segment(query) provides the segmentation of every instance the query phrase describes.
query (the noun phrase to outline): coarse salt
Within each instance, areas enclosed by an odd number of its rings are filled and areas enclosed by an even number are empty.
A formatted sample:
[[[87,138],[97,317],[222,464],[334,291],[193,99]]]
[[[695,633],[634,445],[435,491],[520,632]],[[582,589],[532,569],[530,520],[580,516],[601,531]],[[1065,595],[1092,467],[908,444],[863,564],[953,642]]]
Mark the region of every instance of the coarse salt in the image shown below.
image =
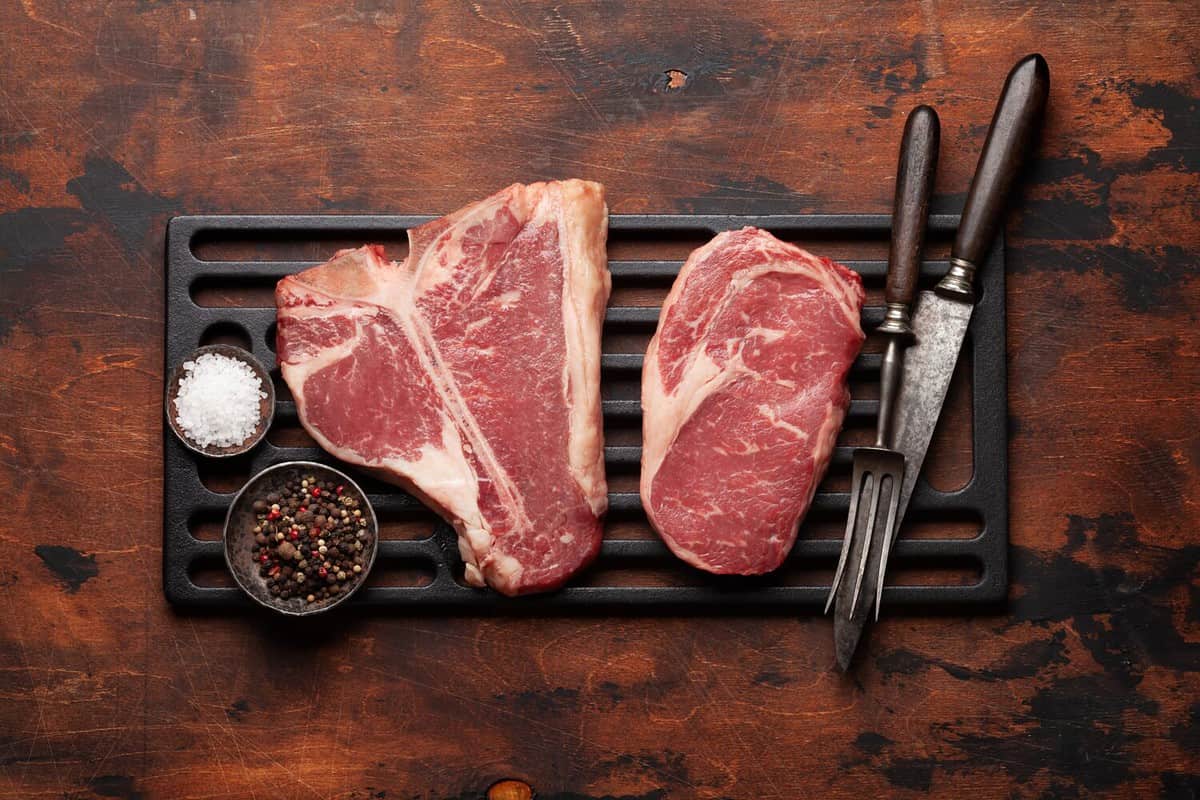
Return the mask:
[[[184,373],[180,381],[174,402],[177,423],[188,439],[201,448],[234,446],[241,444],[254,434],[261,420],[260,403],[267,395],[262,389],[262,381],[249,365],[237,359],[215,353],[207,353],[182,364]]]

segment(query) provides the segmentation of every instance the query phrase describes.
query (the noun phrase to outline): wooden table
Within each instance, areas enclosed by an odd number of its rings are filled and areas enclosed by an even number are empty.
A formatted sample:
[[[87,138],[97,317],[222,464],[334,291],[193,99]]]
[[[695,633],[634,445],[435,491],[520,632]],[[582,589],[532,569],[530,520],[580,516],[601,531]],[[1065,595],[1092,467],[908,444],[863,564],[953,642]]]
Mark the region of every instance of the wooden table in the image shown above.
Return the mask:
[[[907,2],[782,4],[734,13],[713,2],[617,4],[460,2],[418,10],[377,3],[21,2],[0,9],[0,541],[0,796],[7,798],[478,798],[500,778],[527,780],[541,798],[761,798],[906,796],[1195,796],[1200,789],[1200,412],[1200,128],[1200,16],[1191,2],[1020,4]],[[938,107],[944,125],[937,208],[959,208],[1005,71],[1018,57],[1036,49],[1049,58],[1054,82],[1042,151],[1008,227],[1012,590],[1007,608],[980,616],[892,614],[874,629],[854,676],[832,672],[831,624],[819,616],[475,618],[352,614],[311,626],[281,627],[254,615],[179,616],[164,603],[160,586],[164,222],[174,214],[214,212],[446,212],[509,182],[575,175],[605,182],[613,212],[888,212],[898,138],[908,109],[922,101]]]

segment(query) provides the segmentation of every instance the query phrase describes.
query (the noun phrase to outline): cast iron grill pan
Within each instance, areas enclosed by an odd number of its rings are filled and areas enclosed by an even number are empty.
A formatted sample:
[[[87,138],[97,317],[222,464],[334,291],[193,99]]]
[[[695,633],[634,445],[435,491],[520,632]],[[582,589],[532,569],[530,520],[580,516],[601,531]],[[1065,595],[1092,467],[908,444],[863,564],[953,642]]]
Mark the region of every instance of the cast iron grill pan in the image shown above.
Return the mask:
[[[774,574],[752,578],[712,576],[681,564],[647,528],[636,487],[640,417],[638,392],[642,355],[619,342],[648,339],[657,322],[659,308],[619,303],[647,286],[664,295],[685,256],[624,261],[610,251],[615,299],[606,313],[602,377],[610,491],[609,523],[597,563],[557,593],[513,599],[465,586],[454,532],[401,490],[367,477],[307,442],[299,447],[265,441],[244,458],[210,463],[185,449],[164,427],[164,590],[169,601],[180,608],[250,608],[238,589],[221,581],[220,523],[232,495],[247,477],[276,462],[304,459],[339,465],[359,478],[382,520],[425,522],[431,530],[422,538],[395,539],[383,534],[372,579],[353,601],[356,605],[511,612],[609,608],[716,611],[817,609],[826,600],[849,498],[844,484],[853,448],[841,440],[788,562]],[[1007,506],[1004,246],[999,241],[978,273],[979,296],[960,364],[972,424],[956,438],[970,437],[970,478],[959,488],[943,492],[920,480],[893,556],[884,606],[972,607],[1002,601],[1007,591]],[[263,363],[274,367],[275,310],[269,295],[275,281],[320,260],[205,260],[195,254],[200,242],[307,242],[314,259],[331,257],[335,244],[402,240],[404,230],[431,220],[430,216],[193,216],[173,218],[167,230],[165,367],[169,370],[199,345],[222,337],[245,343]],[[837,257],[862,275],[869,291],[883,285],[890,218],[882,215],[612,215],[609,242],[676,243],[689,236],[698,245],[720,231],[754,225],[824,255],[827,241],[856,243],[873,258]],[[877,406],[869,387],[877,379],[880,357],[868,347],[852,369],[848,429],[872,430]],[[198,304],[193,296],[198,287],[257,288],[249,304]],[[298,428],[295,405],[279,380],[275,426]],[[938,214],[930,219],[929,242],[949,242],[959,218]],[[921,282],[931,286],[948,268],[944,258],[923,264]],[[862,322],[869,334],[883,317],[869,295]],[[974,529],[965,536],[938,533],[956,522]],[[930,451],[938,451],[940,428]],[[634,539],[622,531],[642,530]]]

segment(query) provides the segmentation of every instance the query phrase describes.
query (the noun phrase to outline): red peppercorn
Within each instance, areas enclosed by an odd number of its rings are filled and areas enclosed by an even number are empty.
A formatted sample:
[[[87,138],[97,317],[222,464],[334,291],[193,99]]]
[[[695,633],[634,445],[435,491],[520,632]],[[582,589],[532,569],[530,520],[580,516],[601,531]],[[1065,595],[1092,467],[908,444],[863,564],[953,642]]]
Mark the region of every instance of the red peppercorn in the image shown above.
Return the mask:
[[[338,496],[342,495],[344,491],[344,486],[339,484],[336,488],[336,492]]]
[[[302,512],[306,512],[307,510],[307,506],[303,506],[303,505],[299,507],[299,511]]]
[[[278,575],[281,569],[281,568],[277,563],[268,573],[272,576]]]
[[[293,527],[289,532],[289,536],[290,540],[295,541],[299,539],[300,533],[297,529]]]
[[[323,578],[327,577],[329,571],[323,566],[318,569],[318,575]]]
[[[269,555],[265,552],[260,556],[260,561],[265,564],[271,559],[269,559]]]
[[[321,491],[319,487],[313,487],[311,491],[312,496],[317,497],[321,496]]]
[[[281,516],[281,512],[277,510],[271,510],[267,517],[270,520],[276,520]]]

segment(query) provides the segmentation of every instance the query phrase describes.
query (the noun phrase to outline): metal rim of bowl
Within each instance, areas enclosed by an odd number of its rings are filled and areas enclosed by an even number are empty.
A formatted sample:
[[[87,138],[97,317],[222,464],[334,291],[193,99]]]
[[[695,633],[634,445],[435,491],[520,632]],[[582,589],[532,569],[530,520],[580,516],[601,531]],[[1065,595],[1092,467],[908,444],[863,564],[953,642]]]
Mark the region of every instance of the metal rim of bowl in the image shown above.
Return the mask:
[[[177,364],[166,377],[164,408],[168,427],[180,443],[191,452],[209,458],[228,458],[243,455],[256,447],[264,439],[272,424],[275,416],[276,398],[274,383],[269,372],[261,361],[249,351],[237,345],[225,344],[211,344],[196,348]],[[231,448],[226,452],[209,451],[190,441],[180,428],[172,412],[173,392],[182,376],[183,364],[209,353],[215,353],[240,360],[249,365],[261,381],[267,396],[263,402],[268,407],[260,423],[261,429],[240,445]]]
[[[287,461],[270,466],[253,475],[236,494],[228,507],[222,533],[222,549],[226,566],[240,589],[249,597],[261,606],[274,612],[294,617],[309,616],[326,612],[346,602],[364,586],[374,565],[379,548],[379,520],[367,495],[352,478],[337,468],[311,461]],[[306,609],[294,610],[274,604],[271,600],[259,596],[243,582],[231,559],[229,534],[234,512],[247,490],[271,474],[285,469],[312,470],[331,473],[358,493],[370,515],[369,529],[372,533],[370,553],[359,579],[350,590],[326,604]]]

